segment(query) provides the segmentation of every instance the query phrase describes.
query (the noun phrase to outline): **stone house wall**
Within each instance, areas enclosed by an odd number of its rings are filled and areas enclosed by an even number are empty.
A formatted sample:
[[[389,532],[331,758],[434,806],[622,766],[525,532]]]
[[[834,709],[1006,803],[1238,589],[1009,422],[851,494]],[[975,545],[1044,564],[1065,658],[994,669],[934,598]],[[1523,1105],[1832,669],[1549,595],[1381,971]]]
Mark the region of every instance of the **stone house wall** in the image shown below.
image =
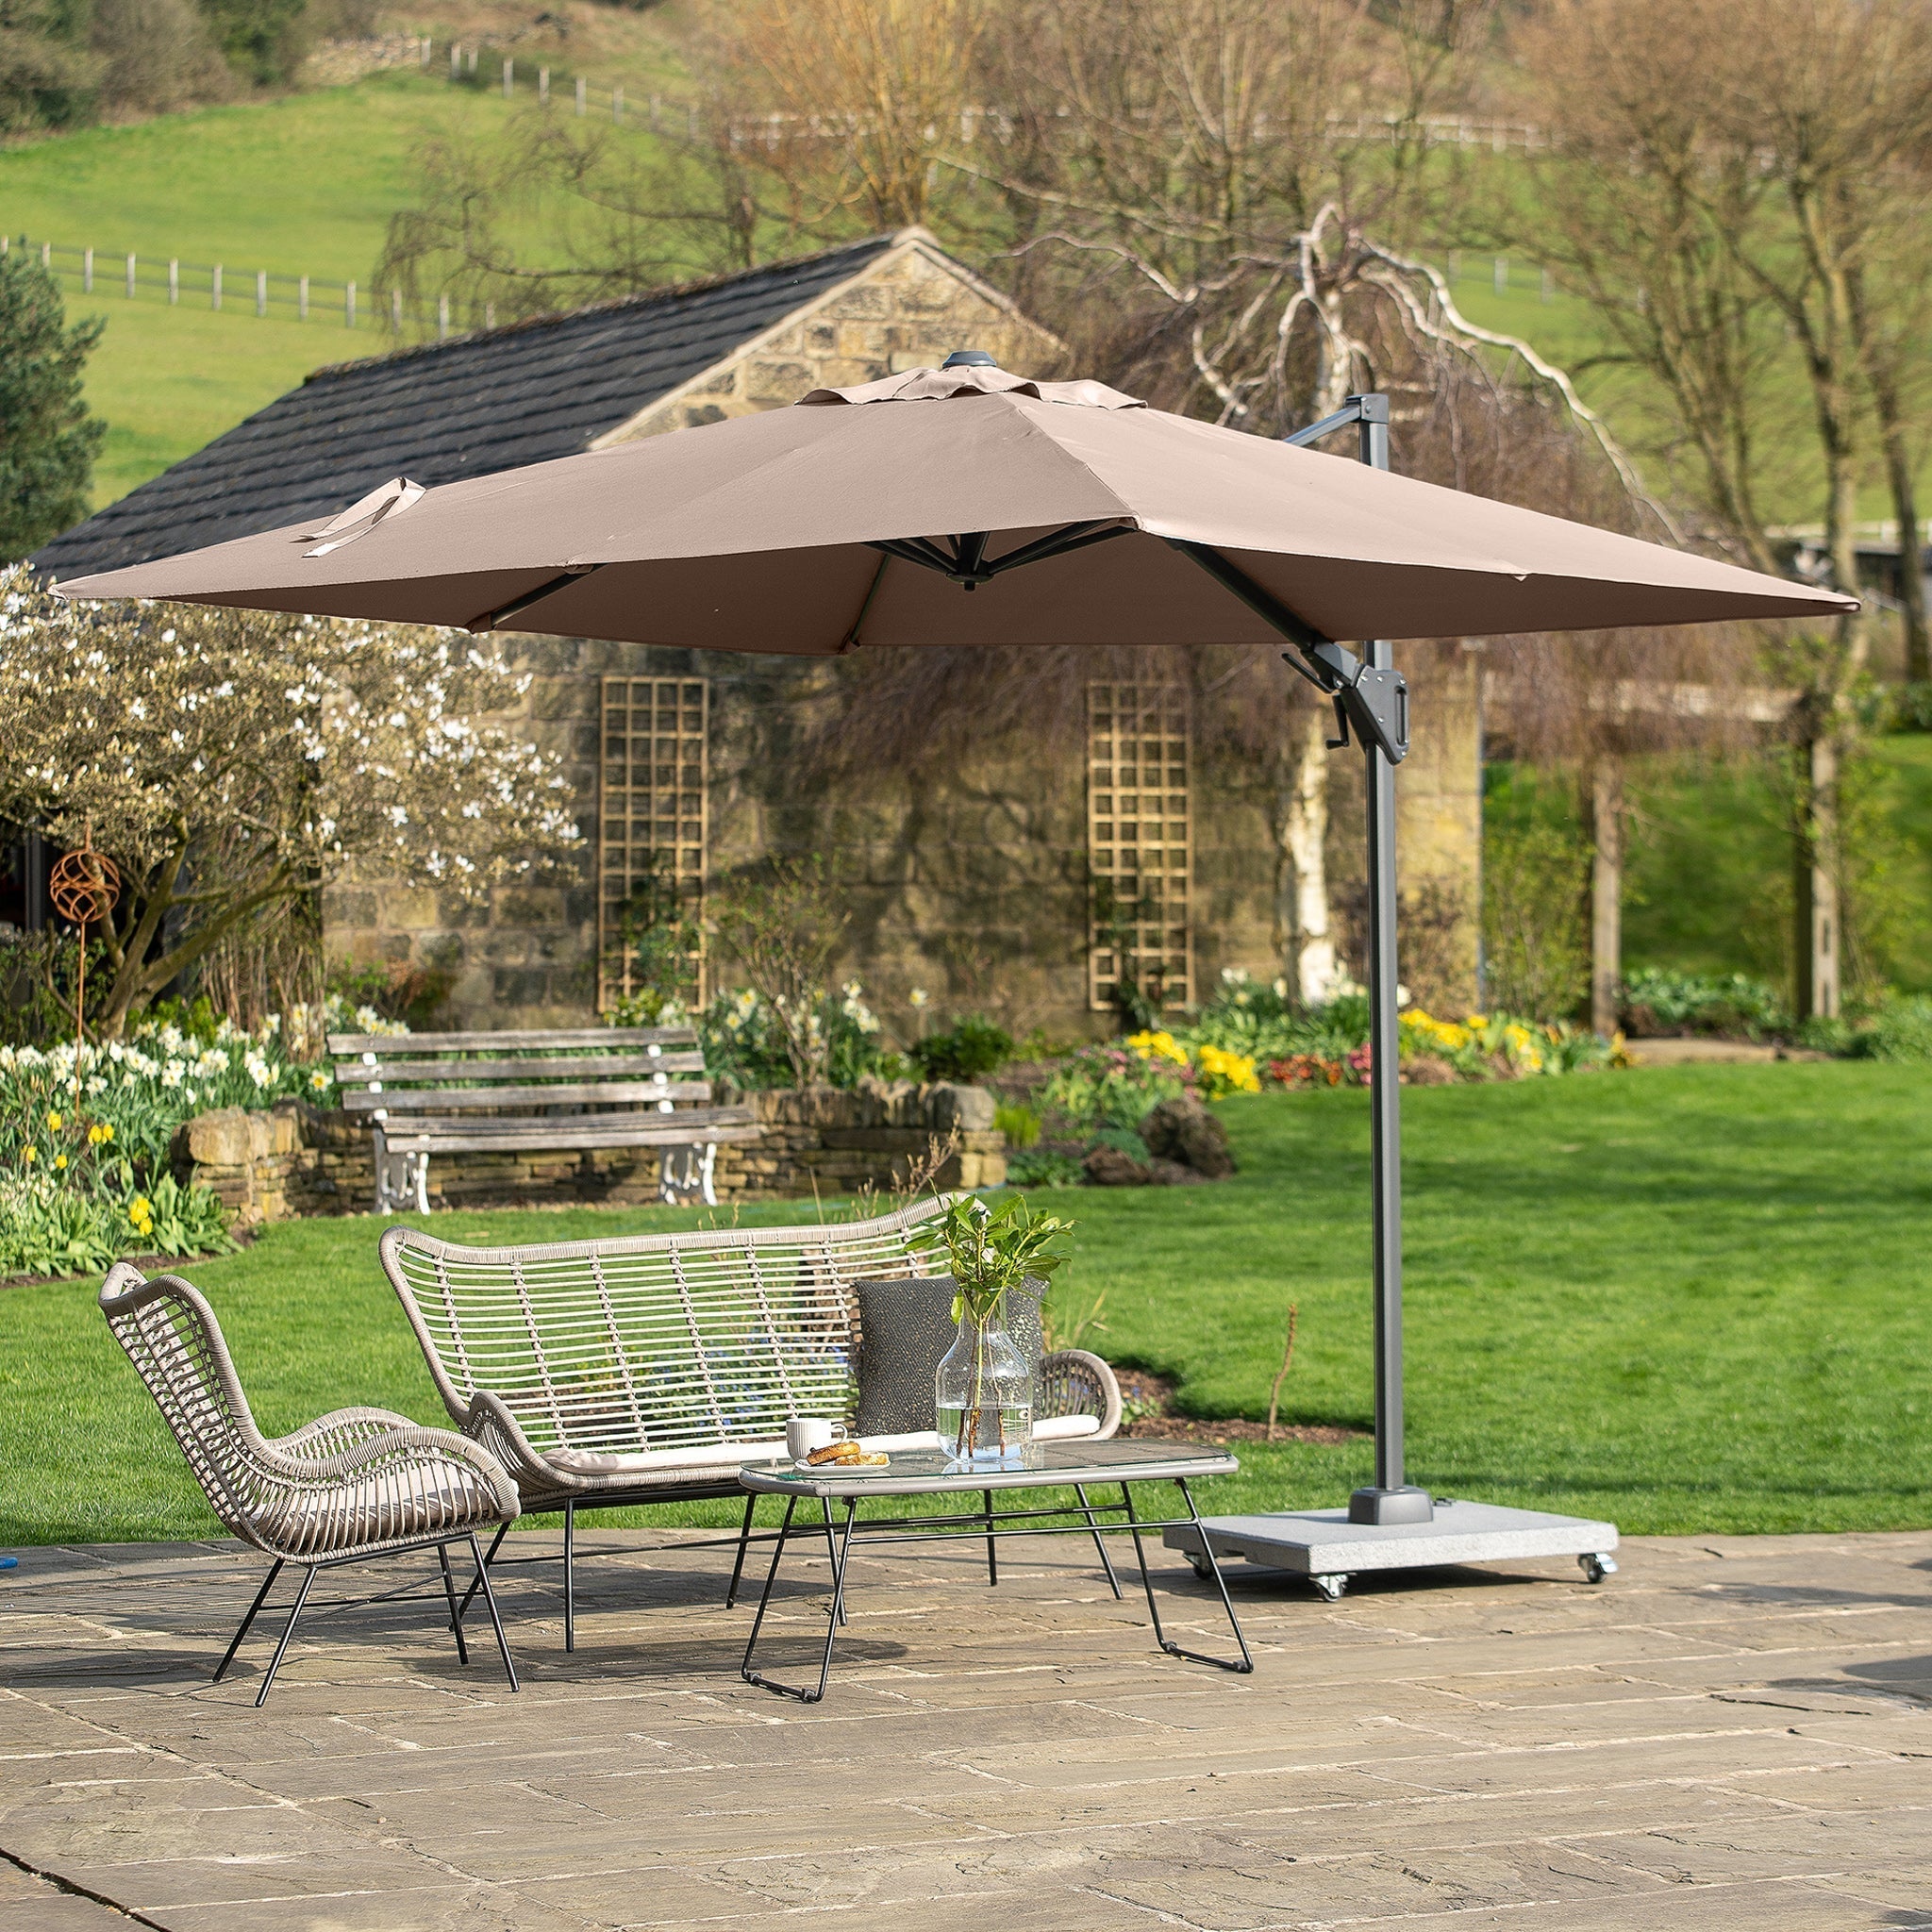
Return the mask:
[[[1040,1025],[1058,1038],[1105,1035],[1112,1018],[1090,1010],[1086,960],[1089,876],[1084,752],[1077,741],[1043,755],[1038,745],[988,744],[956,766],[838,779],[803,777],[797,751],[812,722],[838,700],[840,668],[824,661],[533,636],[511,643],[533,680],[520,713],[505,721],[562,759],[576,791],[583,858],[558,877],[501,891],[478,908],[447,894],[368,879],[332,887],[324,903],[328,943],[337,954],[441,968],[454,988],[438,1024],[518,1028],[580,1024],[596,1004],[597,896],[595,884],[604,677],[701,677],[709,681],[708,872],[716,878],[774,853],[827,853],[851,912],[840,974],[858,976],[891,1029],[908,1030],[915,987],[931,994],[930,1015],[987,1009],[1018,1034]],[[916,233],[858,277],[612,432],[613,442],[789,404],[814,385],[867,381],[965,345],[987,347],[1014,368],[1053,368],[1061,345]],[[1414,685],[1414,751],[1398,779],[1404,887],[1433,960],[1420,976],[1450,1006],[1474,1003],[1481,736],[1474,659],[1454,647],[1403,647]],[[1269,815],[1239,774],[1196,760],[1192,791],[1194,981],[1203,992],[1230,966],[1271,979],[1283,969],[1277,906],[1279,862]],[[1329,863],[1347,949],[1351,883],[1361,878],[1358,754],[1332,758]]]

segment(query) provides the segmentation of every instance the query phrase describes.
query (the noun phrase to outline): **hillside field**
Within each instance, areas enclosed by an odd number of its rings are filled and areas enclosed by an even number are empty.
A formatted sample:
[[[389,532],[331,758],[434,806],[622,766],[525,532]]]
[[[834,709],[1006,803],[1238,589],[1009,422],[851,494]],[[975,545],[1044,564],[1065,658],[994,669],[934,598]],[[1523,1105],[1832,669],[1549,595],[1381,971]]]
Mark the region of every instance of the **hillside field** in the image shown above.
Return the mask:
[[[107,330],[89,370],[88,401],[109,427],[94,487],[97,508],[182,458],[327,363],[381,352],[390,344],[385,299],[371,284],[390,217],[417,199],[414,156],[427,140],[491,144],[534,107],[535,53],[517,45],[519,94],[449,84],[440,50],[429,72],[391,71],[355,83],[267,101],[193,110],[131,125],[93,128],[0,151],[0,230],[32,246],[53,242],[72,313],[103,316]],[[1491,257],[1461,252],[1456,299],[1475,325],[1523,336],[1561,364],[1581,363],[1604,347],[1589,308],[1519,252],[1498,291]],[[650,86],[676,92],[664,42],[639,25],[615,63],[607,45],[579,63],[604,86],[614,75],[629,76],[630,140],[652,140],[635,117]],[[1660,420],[1654,391],[1631,373],[1600,363],[1582,377],[1583,391],[1626,437],[1641,438]],[[340,292],[319,293],[306,324],[278,304],[258,318],[252,296],[256,272],[359,284],[358,328],[345,328]],[[1462,172],[1471,193],[1525,192],[1520,160],[1487,157]],[[1801,521],[1813,512],[1802,463],[1776,489],[1781,513]],[[149,281],[172,256],[184,264],[179,307]],[[224,264],[228,294],[220,314],[209,308],[207,264]],[[136,298],[124,294],[123,263],[131,250],[142,264]],[[83,293],[78,249],[97,251],[95,290]],[[1861,513],[1882,518],[1888,504],[1874,485]]]

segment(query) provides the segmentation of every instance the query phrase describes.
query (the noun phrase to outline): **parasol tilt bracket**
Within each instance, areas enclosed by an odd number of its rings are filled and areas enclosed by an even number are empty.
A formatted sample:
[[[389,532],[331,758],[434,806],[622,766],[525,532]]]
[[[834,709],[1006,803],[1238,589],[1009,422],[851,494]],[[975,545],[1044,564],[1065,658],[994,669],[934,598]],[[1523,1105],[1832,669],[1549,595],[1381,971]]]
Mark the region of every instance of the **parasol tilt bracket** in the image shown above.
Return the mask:
[[[1169,538],[1174,547],[1191,558],[1236,597],[1291,642],[1294,649],[1283,653],[1283,660],[1333,702],[1339,735],[1327,741],[1330,749],[1345,746],[1353,734],[1364,745],[1379,748],[1391,764],[1402,762],[1409,750],[1408,687],[1400,671],[1368,664],[1342,645],[1322,635],[1224,555],[1205,544]]]
[[[1283,653],[1284,661],[1330,697],[1336,718],[1337,735],[1324,741],[1329,750],[1348,746],[1352,732],[1363,744],[1376,744],[1392,764],[1402,762],[1409,750],[1408,687],[1400,671],[1368,666],[1339,645],[1328,644],[1303,654]]]

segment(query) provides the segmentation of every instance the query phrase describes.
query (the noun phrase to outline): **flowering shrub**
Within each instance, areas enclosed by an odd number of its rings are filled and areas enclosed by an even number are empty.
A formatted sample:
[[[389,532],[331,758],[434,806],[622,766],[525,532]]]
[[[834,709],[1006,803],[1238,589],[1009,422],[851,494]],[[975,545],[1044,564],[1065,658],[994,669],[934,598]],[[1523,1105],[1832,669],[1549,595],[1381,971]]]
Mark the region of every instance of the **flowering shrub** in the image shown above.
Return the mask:
[[[1149,1064],[1176,1070],[1204,1098],[1216,1098],[1231,1092],[1261,1091],[1254,1057],[1200,1041],[1184,1045],[1168,1031],[1143,1031],[1126,1039],[1125,1046]]]
[[[717,994],[708,1005],[691,1015],[675,1000],[653,996],[650,1017],[627,1017],[626,1009],[642,1011],[629,1002],[608,1016],[613,1024],[696,1024],[709,1071],[745,1089],[788,1088],[795,1083],[791,1032],[776,1006],[748,988]],[[905,1060],[884,1044],[880,1022],[864,999],[862,985],[855,979],[811,1003],[797,1029],[822,1057],[829,1085],[850,1089],[869,1074],[890,1079],[904,1077]]]
[[[1195,1089],[1196,1077],[1183,1053],[1178,1063],[1169,1056],[1120,1047],[1095,1046],[1082,1049],[1063,1060],[1040,1091],[1039,1097],[1084,1129],[1133,1129],[1154,1106]]]

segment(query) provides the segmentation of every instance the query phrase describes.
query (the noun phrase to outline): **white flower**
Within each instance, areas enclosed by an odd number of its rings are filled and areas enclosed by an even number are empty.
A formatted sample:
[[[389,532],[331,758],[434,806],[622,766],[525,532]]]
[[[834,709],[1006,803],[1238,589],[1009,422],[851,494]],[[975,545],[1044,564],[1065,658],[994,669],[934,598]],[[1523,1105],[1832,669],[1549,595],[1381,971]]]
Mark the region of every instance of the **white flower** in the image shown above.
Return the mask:
[[[173,1089],[181,1086],[184,1071],[182,1064],[178,1061],[170,1061],[161,1074],[161,1085],[165,1088]]]
[[[86,1091],[91,1094],[98,1094],[106,1090],[108,1083],[106,1079],[98,1075],[94,1075],[90,1077],[86,1083]]]
[[[258,1056],[250,1055],[245,1061],[246,1071],[258,1089],[265,1088],[272,1082],[274,1075],[268,1062]]]
[[[929,993],[923,988],[913,988],[909,994],[909,1003],[916,1009],[924,1008],[929,1002]]]

